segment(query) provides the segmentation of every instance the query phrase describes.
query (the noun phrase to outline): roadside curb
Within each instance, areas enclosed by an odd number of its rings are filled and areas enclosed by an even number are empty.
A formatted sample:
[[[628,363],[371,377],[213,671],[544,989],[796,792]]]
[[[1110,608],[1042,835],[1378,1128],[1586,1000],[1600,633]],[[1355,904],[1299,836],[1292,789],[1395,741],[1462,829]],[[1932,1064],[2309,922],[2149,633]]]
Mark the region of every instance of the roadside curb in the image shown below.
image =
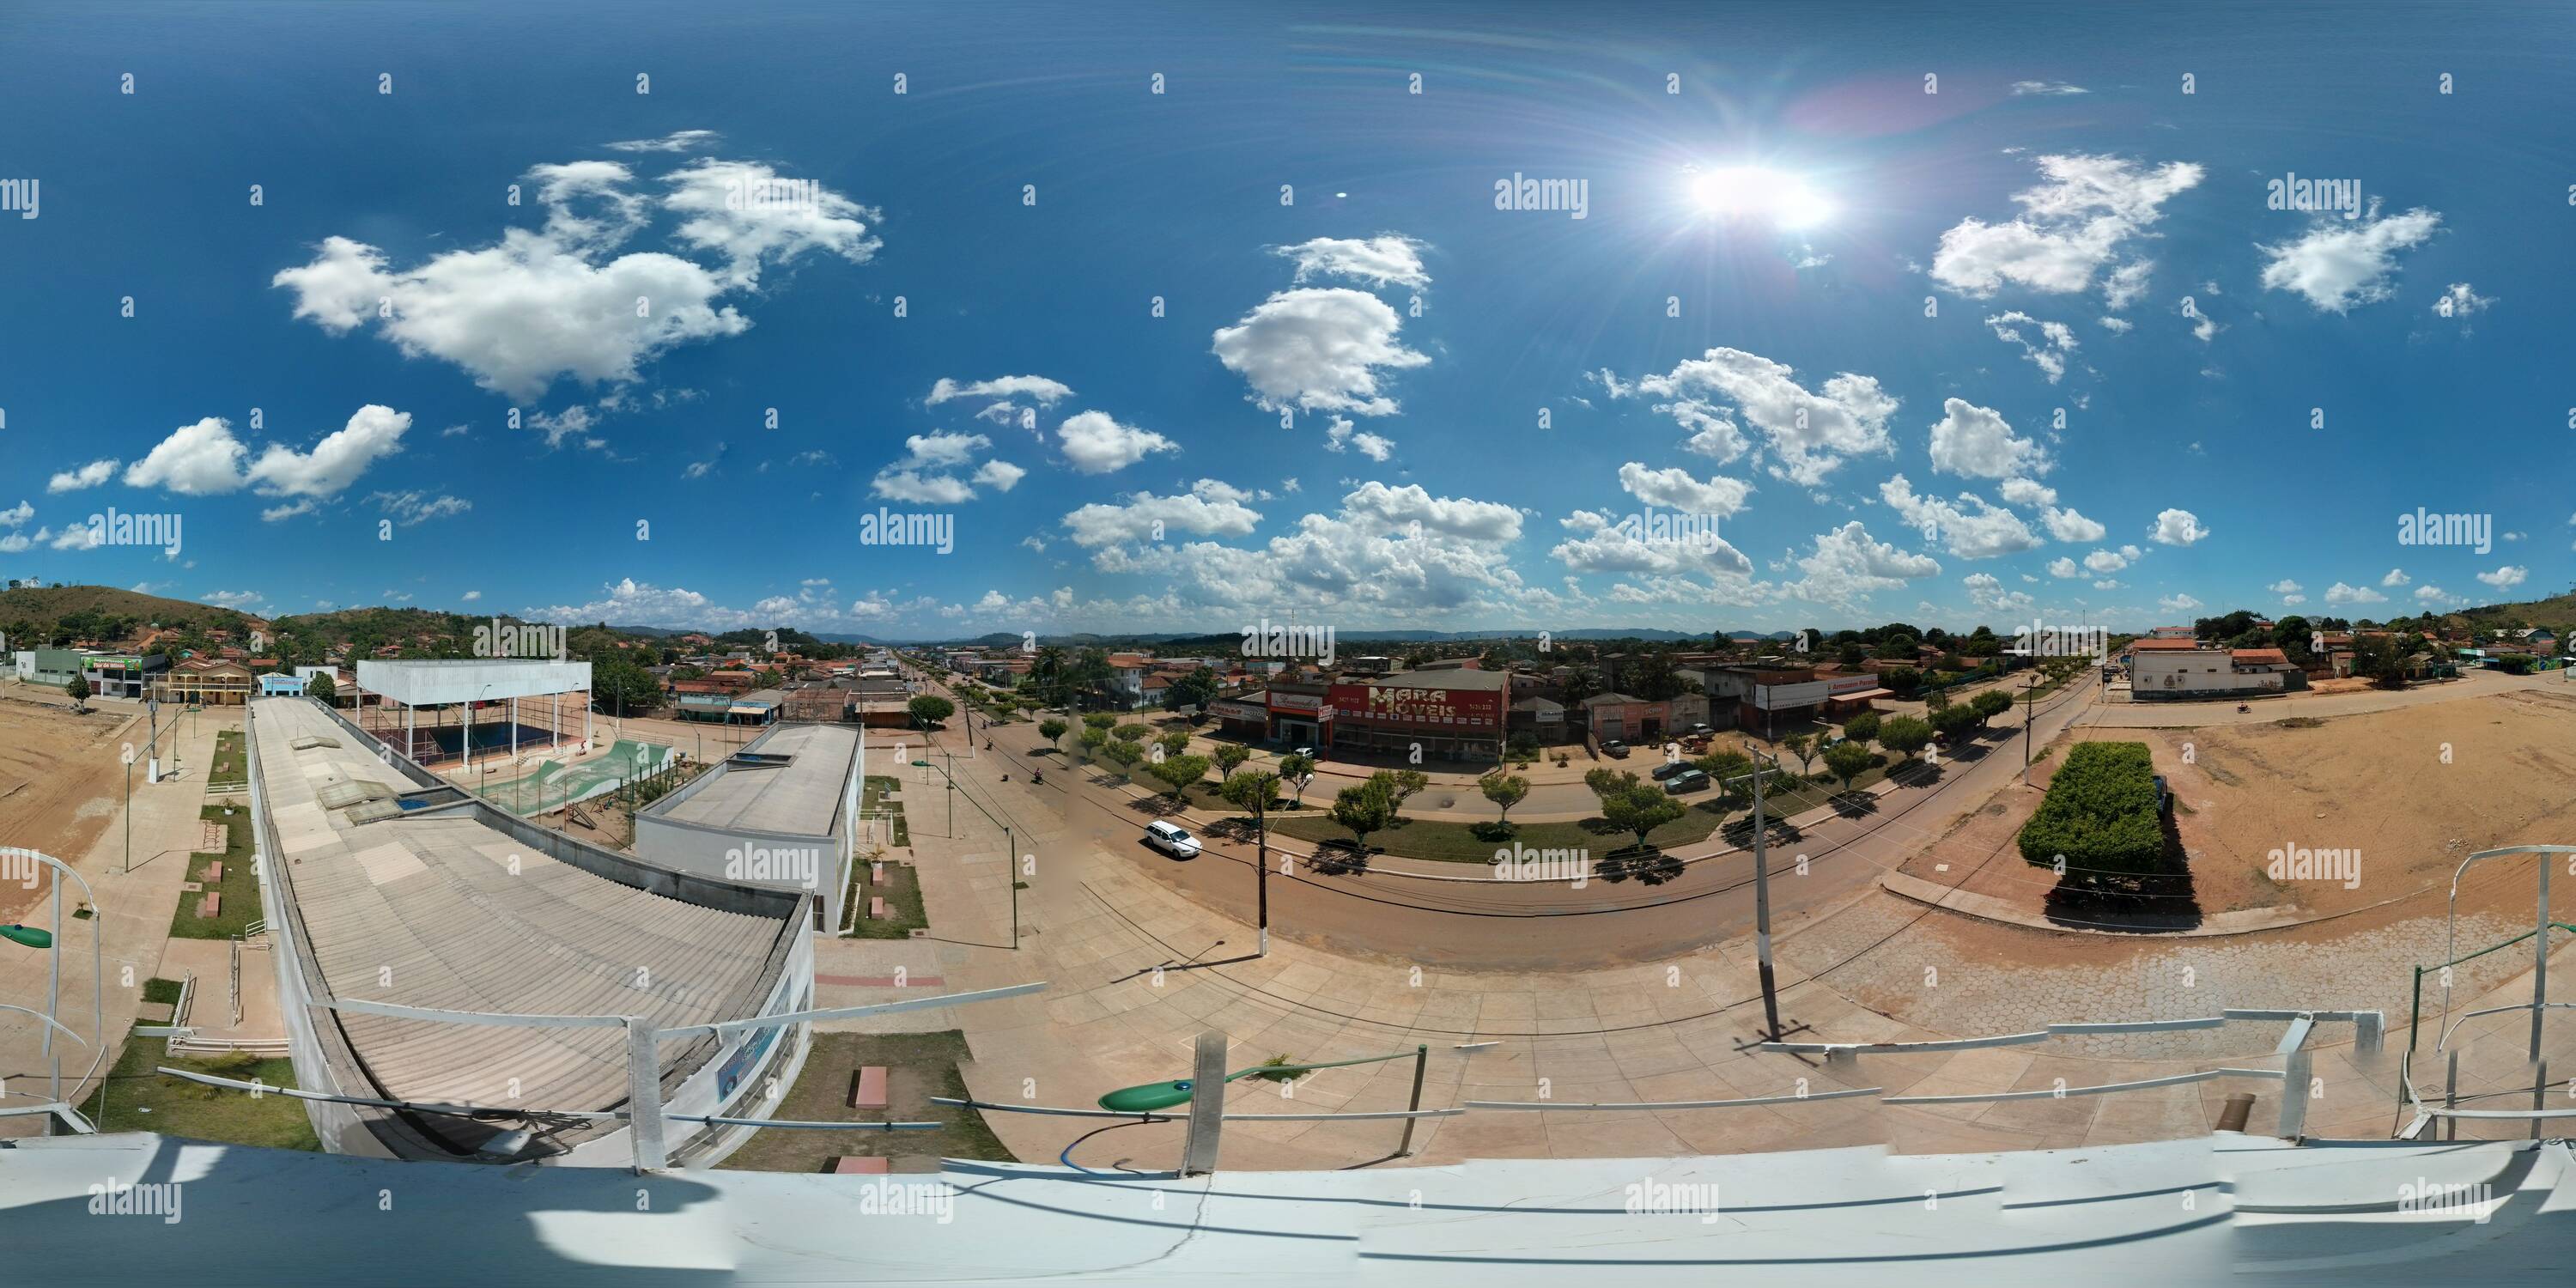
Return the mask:
[[[2115,931],[2063,924],[2027,912],[1998,897],[1968,892],[1890,869],[1882,874],[1878,884],[1889,893],[1930,907],[1981,920],[2048,932],[2089,935],[2111,939],[2159,941],[2172,939],[2224,937],[2295,928],[2344,918],[2406,901],[2421,894],[2422,890],[2361,907],[2306,918],[2272,909],[2218,913],[2206,918],[2200,926],[2188,929],[2163,930],[2150,927]]]

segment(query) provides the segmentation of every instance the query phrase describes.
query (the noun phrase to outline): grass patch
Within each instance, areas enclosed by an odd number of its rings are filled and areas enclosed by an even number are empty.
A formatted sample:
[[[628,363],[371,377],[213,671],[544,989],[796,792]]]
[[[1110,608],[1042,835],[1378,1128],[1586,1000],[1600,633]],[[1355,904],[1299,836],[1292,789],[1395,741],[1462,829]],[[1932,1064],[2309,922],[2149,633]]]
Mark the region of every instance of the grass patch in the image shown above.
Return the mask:
[[[197,895],[182,890],[169,933],[174,937],[223,940],[245,931],[249,923],[262,917],[250,835],[251,817],[248,809],[233,807],[228,815],[223,805],[202,806],[200,818],[226,826],[227,843],[223,854],[200,853],[189,856],[186,880],[203,884],[205,889],[221,891],[221,914],[214,918],[201,918],[196,915]],[[221,882],[209,882],[208,874],[216,861],[224,865]]]
[[[176,1005],[184,985],[179,981],[155,977],[145,981],[142,991],[142,1001],[147,1004],[165,1004]]]
[[[171,1058],[164,1038],[130,1038],[115,1067],[87,1108],[101,1132],[144,1131],[208,1141],[318,1152],[321,1148],[302,1102],[286,1096],[253,1097],[250,1093],[208,1086],[158,1074],[154,1068],[163,1065],[277,1087],[295,1087],[291,1062],[285,1058],[258,1058],[241,1052],[206,1058]]]
[[[910,841],[902,805],[899,801],[888,805],[884,798],[898,790],[898,781],[895,777],[870,775],[865,778],[862,805],[862,813],[872,813],[883,810],[892,815],[892,844],[896,847],[909,847]]]
[[[856,918],[854,937],[869,939],[908,939],[910,930],[928,927],[916,870],[910,865],[886,863],[886,879],[881,883],[866,879],[867,866],[861,865],[861,877],[852,904]],[[884,897],[891,916],[873,921],[865,915],[870,897]]]
[[[247,775],[243,736],[239,730],[220,730],[217,735],[214,751],[207,775],[208,784],[246,785]]]
[[[813,1121],[940,1121],[942,1130],[896,1132],[763,1129],[721,1164],[720,1169],[816,1173],[837,1156],[960,1158],[1000,1162],[1016,1161],[975,1110],[929,1104],[929,1096],[967,1097],[969,1093],[957,1067],[971,1057],[961,1031],[879,1035],[815,1032],[804,1070],[776,1113],[782,1119]],[[886,1111],[849,1109],[847,1098],[852,1075],[860,1066],[879,1065],[889,1070]]]

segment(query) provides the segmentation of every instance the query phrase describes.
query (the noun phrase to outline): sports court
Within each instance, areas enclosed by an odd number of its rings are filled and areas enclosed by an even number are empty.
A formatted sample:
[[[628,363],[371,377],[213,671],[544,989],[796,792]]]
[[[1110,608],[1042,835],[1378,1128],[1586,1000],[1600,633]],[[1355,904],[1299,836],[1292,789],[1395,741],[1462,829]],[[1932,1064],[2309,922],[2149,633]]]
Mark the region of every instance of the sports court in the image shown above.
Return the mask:
[[[588,739],[591,663],[509,659],[503,660],[360,660],[356,665],[357,704],[354,713],[364,731],[426,767],[487,755],[514,755],[525,749]],[[362,700],[367,693],[382,699],[371,705]]]

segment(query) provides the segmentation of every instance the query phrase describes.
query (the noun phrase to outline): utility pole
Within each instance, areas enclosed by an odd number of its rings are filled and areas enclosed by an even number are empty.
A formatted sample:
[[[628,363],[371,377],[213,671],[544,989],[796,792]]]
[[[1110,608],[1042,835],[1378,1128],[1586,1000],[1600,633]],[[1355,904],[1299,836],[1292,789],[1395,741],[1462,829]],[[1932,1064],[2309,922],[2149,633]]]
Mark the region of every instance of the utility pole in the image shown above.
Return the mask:
[[[1761,1041],[1780,1041],[1783,1036],[1777,1001],[1776,978],[1771,945],[1770,902],[1767,868],[1767,823],[1763,784],[1765,774],[1779,770],[1778,759],[1748,748],[1747,753],[1753,764],[1751,775],[1754,790],[1753,845],[1757,910],[1757,958],[1759,979],[1765,1010],[1766,1026]]]
[[[2029,772],[2033,755],[2032,740],[2034,736],[2035,712],[2035,688],[2036,672],[2035,667],[2026,680],[2025,729],[2025,762],[2022,778],[2024,786],[2029,785]]]

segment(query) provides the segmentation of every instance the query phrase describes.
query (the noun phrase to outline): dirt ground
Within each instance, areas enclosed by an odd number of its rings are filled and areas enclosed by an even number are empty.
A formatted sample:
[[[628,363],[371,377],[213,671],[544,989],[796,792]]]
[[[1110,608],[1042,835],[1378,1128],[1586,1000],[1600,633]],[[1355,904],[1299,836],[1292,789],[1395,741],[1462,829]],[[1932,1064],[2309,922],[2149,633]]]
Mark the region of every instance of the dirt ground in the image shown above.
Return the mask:
[[[2195,900],[2202,914],[2280,907],[2307,917],[2342,913],[2446,885],[2462,859],[2472,852],[2520,841],[2567,844],[2576,833],[2576,697],[2547,689],[2529,689],[2347,717],[2188,729],[2078,730],[2079,737],[2145,741],[2175,794],[2175,827],[2188,856]],[[2022,862],[2012,840],[2042,794],[2015,790],[2000,794],[1977,814],[1957,821],[1933,847],[1902,865],[1909,874],[2014,901],[2037,912],[2054,879]],[[2042,787],[2069,744],[2062,740],[2031,776]],[[2299,871],[2300,851],[2325,852]],[[2285,862],[2280,881],[2271,872],[2276,850]]]
[[[63,707],[0,698],[0,845],[36,849],[67,861],[88,851],[118,814],[124,788],[118,731],[130,723],[131,711],[116,708],[78,717]],[[17,922],[44,889],[26,890],[14,882],[0,885],[0,922]]]

